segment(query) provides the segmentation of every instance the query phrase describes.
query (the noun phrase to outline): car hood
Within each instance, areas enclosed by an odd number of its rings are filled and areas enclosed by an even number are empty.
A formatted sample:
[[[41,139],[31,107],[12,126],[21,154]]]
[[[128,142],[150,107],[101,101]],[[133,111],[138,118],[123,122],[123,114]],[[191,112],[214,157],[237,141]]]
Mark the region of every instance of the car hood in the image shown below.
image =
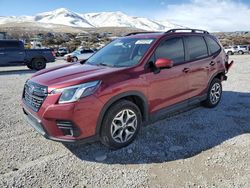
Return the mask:
[[[102,80],[107,74],[111,74],[121,70],[125,68],[113,68],[101,66],[83,65],[79,63],[76,64],[73,64],[64,66],[54,67],[56,68],[47,69],[37,72],[31,79],[31,81],[35,82],[48,87],[49,92],[54,89],[66,87],[83,83],[91,81]]]
[[[71,56],[78,55],[80,53],[73,52],[71,53],[65,54],[65,56]]]

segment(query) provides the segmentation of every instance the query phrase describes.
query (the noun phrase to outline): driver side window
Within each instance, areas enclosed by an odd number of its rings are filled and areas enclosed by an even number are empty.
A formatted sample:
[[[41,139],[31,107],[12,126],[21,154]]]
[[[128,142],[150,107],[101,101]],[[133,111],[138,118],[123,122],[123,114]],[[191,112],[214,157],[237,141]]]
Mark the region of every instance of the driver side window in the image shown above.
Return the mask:
[[[178,37],[174,38],[168,39],[162,42],[161,43],[157,48],[155,52],[155,58],[157,59],[161,58],[165,58],[173,60],[175,66],[176,65],[183,63],[185,60],[184,46],[183,41],[181,37]]]

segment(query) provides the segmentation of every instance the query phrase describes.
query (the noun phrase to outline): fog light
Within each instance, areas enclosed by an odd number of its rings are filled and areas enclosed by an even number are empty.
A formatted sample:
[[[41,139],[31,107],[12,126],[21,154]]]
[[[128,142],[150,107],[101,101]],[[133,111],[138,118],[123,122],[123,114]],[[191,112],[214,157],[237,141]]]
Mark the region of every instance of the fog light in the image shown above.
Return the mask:
[[[71,121],[59,120],[57,120],[57,125],[60,130],[61,130],[64,135],[64,136],[68,136],[77,137],[80,135],[79,129],[76,127],[74,125]]]

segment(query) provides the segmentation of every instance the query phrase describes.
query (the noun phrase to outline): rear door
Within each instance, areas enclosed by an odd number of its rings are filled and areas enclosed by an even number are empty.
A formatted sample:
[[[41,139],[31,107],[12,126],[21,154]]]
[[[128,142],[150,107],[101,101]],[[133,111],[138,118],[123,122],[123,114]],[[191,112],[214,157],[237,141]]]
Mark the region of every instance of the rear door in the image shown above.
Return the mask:
[[[222,69],[219,67],[224,67],[225,59],[225,55],[220,55],[223,49],[222,49],[220,45],[215,38],[213,38],[210,36],[206,36],[204,37],[205,39],[208,47],[210,59],[209,60],[209,71],[208,78],[209,76],[208,82],[212,76],[216,73],[217,73],[218,69]]]
[[[146,78],[149,85],[148,90],[148,95],[150,102],[150,113],[154,113],[154,112],[170,106],[183,101],[189,97],[188,92],[188,86],[186,73],[184,71],[187,65],[185,63],[185,59],[184,46],[182,37],[175,37],[169,39],[163,40],[160,45],[156,49],[154,55],[150,61],[155,63],[156,60],[160,58],[167,58],[173,60],[174,64],[173,68],[167,69],[162,69],[159,73],[155,73],[151,71],[146,74]]]
[[[215,64],[209,56],[208,48],[204,39],[203,36],[198,35],[194,35],[192,36],[184,36],[185,46],[187,57],[188,63],[189,61],[188,66],[187,77],[189,85],[189,90],[190,98],[200,95],[202,95],[205,90],[207,87],[207,82],[209,78],[210,69],[214,69]]]

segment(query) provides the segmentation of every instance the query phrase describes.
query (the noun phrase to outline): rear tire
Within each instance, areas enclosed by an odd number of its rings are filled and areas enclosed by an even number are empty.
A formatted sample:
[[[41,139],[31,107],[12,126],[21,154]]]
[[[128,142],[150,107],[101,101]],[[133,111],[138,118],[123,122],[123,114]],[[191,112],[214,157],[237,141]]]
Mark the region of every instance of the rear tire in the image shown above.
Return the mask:
[[[31,64],[33,69],[37,70],[41,70],[45,68],[46,68],[46,61],[43,59],[36,59],[32,60],[32,63]]]
[[[209,87],[207,95],[207,99],[203,102],[203,106],[210,108],[212,108],[216,107],[219,103],[221,99],[222,93],[222,87],[221,80],[217,78],[214,78]]]
[[[136,137],[140,129],[140,128],[142,121],[142,116],[140,110],[137,105],[136,106],[133,102],[126,100],[121,100],[112,105],[105,114],[101,130],[101,142],[105,145],[113,149],[118,149],[126,146],[130,144]]]
[[[231,51],[228,51],[227,54],[229,55],[233,55],[235,54]]]
[[[244,53],[241,49],[238,53],[241,55],[245,54]]]

